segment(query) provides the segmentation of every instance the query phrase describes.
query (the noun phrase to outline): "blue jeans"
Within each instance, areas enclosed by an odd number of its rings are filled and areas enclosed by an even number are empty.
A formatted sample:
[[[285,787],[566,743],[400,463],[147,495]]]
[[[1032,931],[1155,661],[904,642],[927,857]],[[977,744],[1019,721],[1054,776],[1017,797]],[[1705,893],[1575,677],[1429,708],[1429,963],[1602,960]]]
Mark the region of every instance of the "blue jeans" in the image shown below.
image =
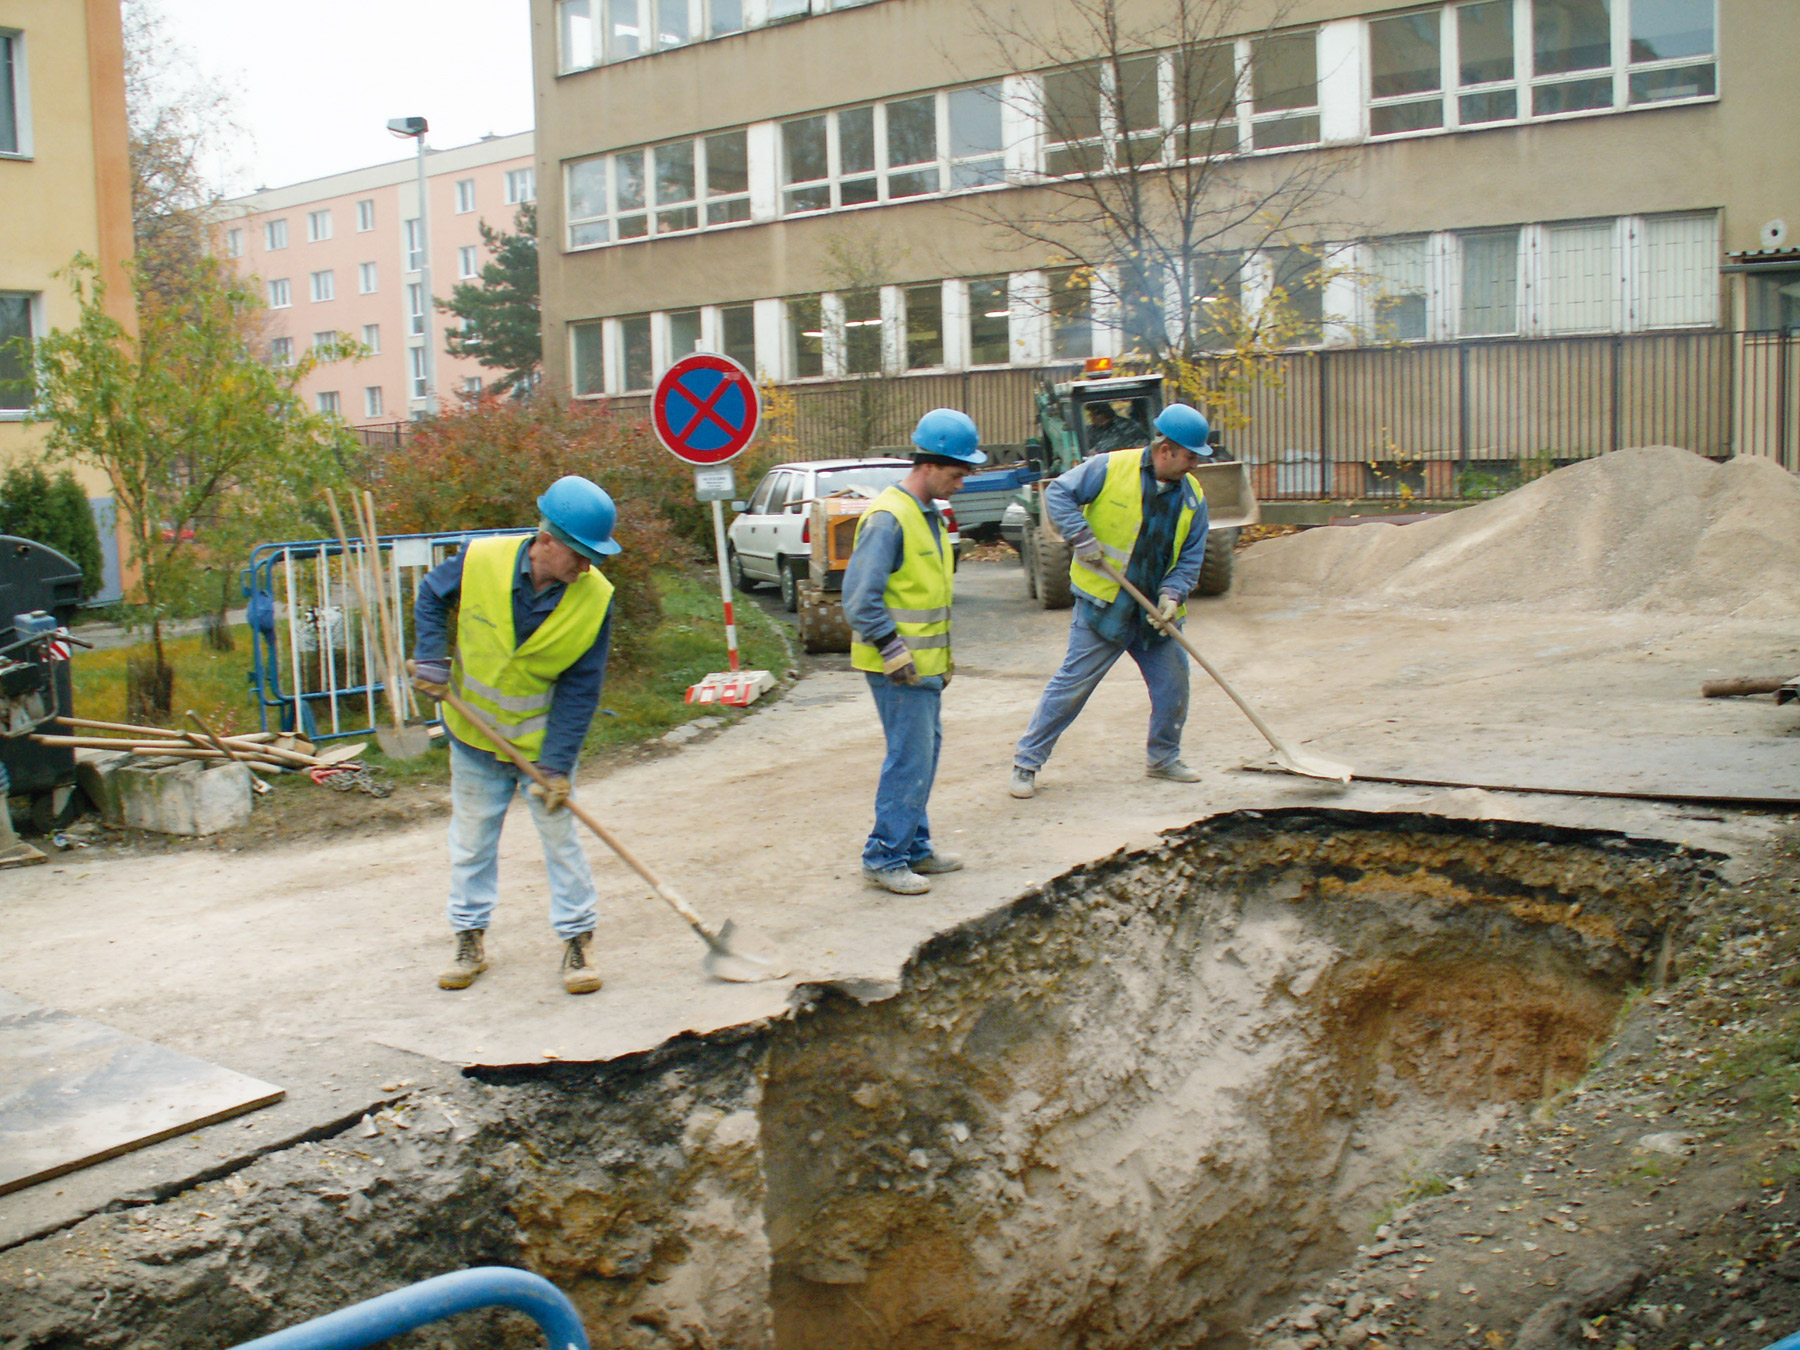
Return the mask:
[[[923,860],[933,854],[926,808],[935,777],[942,737],[940,716],[942,676],[928,676],[911,686],[897,685],[883,675],[865,671],[886,739],[886,753],[877,786],[874,825],[863,850],[863,867],[882,872]]]
[[[1064,659],[1047,686],[1025,734],[1015,747],[1014,766],[1035,772],[1048,760],[1059,737],[1080,713],[1095,688],[1120,657],[1129,653],[1146,682],[1151,704],[1147,749],[1148,767],[1159,768],[1179,760],[1189,697],[1188,658],[1179,644],[1171,639],[1120,645],[1109,641],[1084,624],[1078,602]]]
[[[448,915],[452,930],[487,929],[498,897],[498,842],[509,805],[530,781],[516,766],[469,750],[451,739],[452,811],[449,838],[451,873]],[[576,819],[568,809],[548,814],[537,797],[524,796],[543,846],[550,889],[552,927],[563,940],[596,928],[596,894],[585,849],[576,832]]]

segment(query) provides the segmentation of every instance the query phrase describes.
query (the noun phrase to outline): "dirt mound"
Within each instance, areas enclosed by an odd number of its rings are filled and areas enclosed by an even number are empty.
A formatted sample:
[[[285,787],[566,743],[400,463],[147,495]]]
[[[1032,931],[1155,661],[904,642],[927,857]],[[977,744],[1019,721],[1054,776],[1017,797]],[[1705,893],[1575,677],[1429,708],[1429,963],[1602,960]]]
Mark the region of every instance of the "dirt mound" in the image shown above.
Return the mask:
[[[1677,447],[1626,449],[1562,469],[1491,502],[1414,525],[1319,529],[1255,545],[1239,561],[1237,590],[1252,596],[1325,598],[1437,608],[1513,604],[1581,611],[1656,609],[1767,617],[1800,613],[1800,482],[1771,460],[1748,456],[1720,465]]]

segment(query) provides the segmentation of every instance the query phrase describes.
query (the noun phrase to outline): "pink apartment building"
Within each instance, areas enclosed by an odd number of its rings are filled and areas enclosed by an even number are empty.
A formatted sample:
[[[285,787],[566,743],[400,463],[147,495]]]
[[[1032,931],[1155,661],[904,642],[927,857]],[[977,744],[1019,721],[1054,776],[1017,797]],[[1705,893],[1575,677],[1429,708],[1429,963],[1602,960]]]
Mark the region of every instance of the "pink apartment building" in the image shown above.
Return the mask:
[[[271,360],[286,361],[339,334],[361,341],[372,352],[365,360],[324,363],[303,384],[303,393],[317,409],[336,412],[355,427],[402,421],[423,412],[427,393],[426,335],[436,344],[436,390],[440,407],[455,406],[456,395],[477,389],[497,373],[447,353],[444,333],[455,320],[431,307],[422,280],[416,156],[401,160],[235,198],[226,203],[220,224],[221,248],[242,272],[258,279],[269,307],[267,331]],[[487,259],[478,228],[481,222],[510,233],[519,203],[535,200],[533,134],[528,132],[426,153],[431,291],[446,299],[458,282],[476,278]]]

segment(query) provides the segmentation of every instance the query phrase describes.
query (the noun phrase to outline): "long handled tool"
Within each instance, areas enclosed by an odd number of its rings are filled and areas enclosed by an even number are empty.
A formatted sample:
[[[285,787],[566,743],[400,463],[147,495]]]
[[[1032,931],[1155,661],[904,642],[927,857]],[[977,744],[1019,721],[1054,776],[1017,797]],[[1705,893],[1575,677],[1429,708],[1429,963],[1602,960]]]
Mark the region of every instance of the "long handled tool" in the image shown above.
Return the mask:
[[[397,760],[409,760],[421,757],[431,749],[429,732],[426,728],[406,726],[404,718],[402,684],[403,673],[394,663],[394,649],[389,634],[384,592],[377,590],[378,614],[375,633],[379,640],[382,657],[381,664],[393,728],[376,727],[377,741],[384,753]],[[359,604],[366,616],[370,609],[370,598],[363,587],[360,566],[353,566],[343,521],[335,494],[327,487],[326,494],[339,541]],[[378,558],[377,544],[368,531],[353,493],[351,500],[370,558]]]
[[[1175,639],[1201,668],[1212,678],[1244,713],[1275,750],[1275,762],[1288,771],[1303,776],[1349,782],[1353,776],[1353,769],[1347,763],[1317,752],[1299,750],[1288,743],[1271,728],[1251,705],[1187,638],[1181,631],[1156,619],[1157,607],[1117,569],[1111,560],[1102,556],[1099,561],[1101,569],[1120,584],[1144,609],[1164,632]]]
[[[598,820],[572,799],[565,807],[594,832],[656,892],[701,937],[708,949],[702,968],[717,979],[735,982],[753,982],[782,978],[789,967],[777,949],[752,933],[738,930],[729,919],[714,928]],[[447,691],[442,700],[475,726],[504,755],[541,787],[548,787],[546,776],[494,727],[457,695]]]

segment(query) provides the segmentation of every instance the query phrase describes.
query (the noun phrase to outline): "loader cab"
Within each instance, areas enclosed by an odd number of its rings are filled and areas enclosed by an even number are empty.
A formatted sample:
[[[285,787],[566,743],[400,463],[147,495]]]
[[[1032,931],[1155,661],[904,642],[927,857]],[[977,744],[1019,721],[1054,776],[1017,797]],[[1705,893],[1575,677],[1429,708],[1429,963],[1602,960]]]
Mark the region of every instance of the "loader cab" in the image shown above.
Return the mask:
[[[1064,425],[1072,444],[1071,465],[1103,452],[1147,445],[1151,439],[1153,422],[1163,407],[1163,382],[1159,375],[1083,378],[1058,388]]]

